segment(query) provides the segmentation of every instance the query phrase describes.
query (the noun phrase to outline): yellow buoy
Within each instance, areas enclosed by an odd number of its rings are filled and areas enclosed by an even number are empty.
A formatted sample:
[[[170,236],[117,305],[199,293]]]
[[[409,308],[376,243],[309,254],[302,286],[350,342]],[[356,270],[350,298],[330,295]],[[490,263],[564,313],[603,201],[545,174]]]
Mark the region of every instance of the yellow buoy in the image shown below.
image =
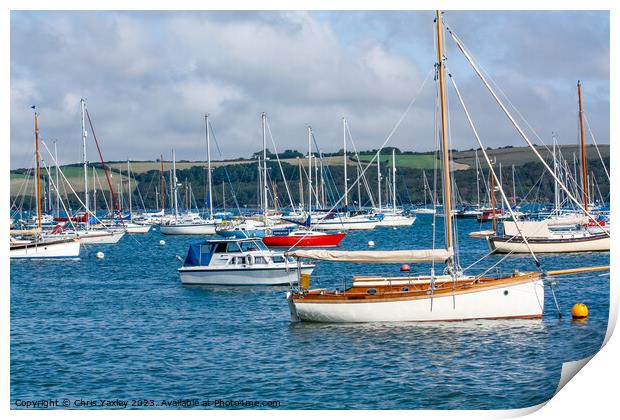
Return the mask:
[[[585,304],[581,303],[576,303],[572,308],[571,312],[573,319],[583,319],[588,317],[588,308]]]

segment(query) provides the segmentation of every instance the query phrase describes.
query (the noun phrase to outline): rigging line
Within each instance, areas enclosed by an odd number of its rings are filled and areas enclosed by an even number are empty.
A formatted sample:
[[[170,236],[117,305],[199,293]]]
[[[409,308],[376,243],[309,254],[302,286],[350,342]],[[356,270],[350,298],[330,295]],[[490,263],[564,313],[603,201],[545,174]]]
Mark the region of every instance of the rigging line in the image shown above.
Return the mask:
[[[583,113],[584,118],[586,122],[586,125],[588,128],[589,133],[596,150],[606,174],[609,180],[610,178],[610,174],[606,166],[596,141],[592,130],[588,119],[585,113]]]
[[[491,94],[497,103],[512,123],[514,127],[543,164],[546,169],[558,183],[566,193],[585,214],[600,227],[602,228],[602,225],[593,216],[574,196],[567,188],[565,184],[560,179],[553,171],[542,157],[529,138],[509,112],[506,107],[491,87],[478,68],[472,57],[462,44],[457,36],[451,29],[447,28],[448,31],[460,50]],[[607,232],[605,232],[607,236],[611,235]]]
[[[376,207],[373,195],[366,177],[365,173],[362,172],[362,169],[360,157],[351,133],[348,123],[346,127],[347,131],[348,137],[353,147],[356,159],[356,163],[357,167],[360,171],[365,190],[371,203],[371,205],[374,209]],[[358,203],[358,206],[362,208],[361,203]]]
[[[221,166],[225,173],[227,179],[231,187],[230,189],[232,197],[239,214],[241,214],[241,211],[231,179],[225,164]],[[209,128],[211,133],[213,137],[214,142],[220,157],[223,161],[223,155],[220,148],[214,130],[213,125],[210,121]]]
[[[379,150],[383,149],[391,139],[400,126],[402,122],[409,112],[417,100],[423,88],[426,84],[428,80],[430,75],[434,72],[434,67],[427,75],[424,80],[417,93],[414,97],[409,103],[407,107],[394,126],[382,144],[378,149]],[[362,173],[348,189],[346,193],[350,193],[357,184],[359,182],[359,178],[368,171],[375,161],[377,156],[376,153],[373,157],[363,170]],[[330,211],[336,208],[344,198],[344,194],[333,206]]]
[[[106,176],[112,197],[118,213],[121,224],[123,224],[123,218],[112,186],[110,177],[101,152],[98,140],[97,140],[95,132],[90,116],[89,111],[85,107],[86,113],[96,146],[100,157],[104,172]],[[122,182],[122,175],[118,175],[120,176]]]
[[[266,117],[266,125],[274,150],[279,167],[280,171],[282,175],[285,187],[291,206],[292,207],[294,208],[294,206],[292,198],[286,178],[283,169],[279,156],[275,142],[272,132],[270,128],[269,120]]]
[[[52,178],[48,167],[44,168],[46,169],[50,183],[56,188],[55,184]],[[74,230],[78,230],[73,222],[72,217],[69,216],[68,219],[69,223],[70,223]],[[60,204],[61,203],[64,210],[67,215],[69,214],[66,206],[65,205],[63,200],[59,200]]]
[[[464,112],[475,137],[481,149],[486,162],[489,167],[493,177],[498,184],[502,199],[507,206],[509,211],[522,238],[534,260],[539,269],[541,266],[540,262],[534,253],[521,229],[519,225],[519,221],[514,212],[505,194],[503,187],[500,182],[491,163],[488,155],[484,147],[477,131],[470,116],[469,112],[460,93],[455,81],[455,79],[448,71],[448,76],[451,81]]]
[[[75,196],[80,205],[86,208],[85,204],[82,201],[65,176],[63,171],[61,170],[60,169],[59,173],[67,184]],[[51,159],[53,160],[55,164],[57,163],[54,156],[51,153],[51,152],[44,141],[41,141],[41,144],[45,147],[46,151],[50,154]],[[88,214],[92,215],[95,219],[96,220],[103,224],[103,222],[93,213],[92,213],[89,208],[88,213]]]

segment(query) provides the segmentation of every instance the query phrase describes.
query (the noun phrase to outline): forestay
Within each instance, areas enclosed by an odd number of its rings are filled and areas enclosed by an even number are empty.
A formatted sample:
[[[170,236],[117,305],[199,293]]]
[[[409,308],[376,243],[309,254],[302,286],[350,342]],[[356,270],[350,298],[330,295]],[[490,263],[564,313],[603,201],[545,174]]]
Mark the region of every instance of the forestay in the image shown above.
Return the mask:
[[[347,251],[325,250],[295,250],[286,254],[298,258],[305,258],[318,260],[378,264],[393,263],[413,263],[436,262],[444,262],[451,258],[454,254],[453,250],[439,249],[437,250],[429,249],[423,250],[407,250],[385,251]]]

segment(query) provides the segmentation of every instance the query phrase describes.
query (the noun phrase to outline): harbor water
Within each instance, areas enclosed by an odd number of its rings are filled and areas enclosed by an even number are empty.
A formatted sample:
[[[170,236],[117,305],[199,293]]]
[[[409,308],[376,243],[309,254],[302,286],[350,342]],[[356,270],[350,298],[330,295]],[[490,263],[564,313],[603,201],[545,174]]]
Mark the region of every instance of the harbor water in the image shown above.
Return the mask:
[[[190,243],[202,238],[183,236],[164,236],[153,230],[148,235],[126,236],[116,245],[84,245],[80,261],[11,261],[11,407],[22,408],[16,401],[69,400],[69,408],[90,408],[75,401],[130,400],[129,408],[164,408],[161,401],[210,400],[261,402],[257,408],[309,409],[505,409],[531,406],[549,400],[558,385],[562,363],[591,356],[600,348],[606,333],[609,301],[609,272],[584,274],[560,278],[554,288],[562,318],[558,315],[549,287],[546,291],[545,314],[542,320],[523,320],[411,323],[337,324],[291,323],[285,296],[287,287],[239,288],[207,287],[182,287],[176,270]],[[341,244],[341,249],[366,249],[369,240],[375,241],[376,249],[431,248],[434,217],[423,215],[410,228],[378,228],[369,232],[350,232]],[[319,262],[313,276],[314,286],[334,288],[350,285],[353,274],[401,275],[398,265],[368,265]],[[461,264],[464,268],[489,252],[485,240],[466,237],[468,232],[481,229],[476,221],[458,220]],[[540,256],[546,270],[609,264],[608,252]],[[498,267],[504,273],[536,269],[530,257],[509,255]],[[578,301],[589,306],[590,318],[578,322],[571,320],[570,309]],[[471,270],[472,275],[500,260],[502,256],[491,256]],[[412,266],[412,273],[428,273],[429,265]],[[437,237],[443,236],[441,221],[437,220]],[[95,258],[98,251],[104,252],[104,259]]]

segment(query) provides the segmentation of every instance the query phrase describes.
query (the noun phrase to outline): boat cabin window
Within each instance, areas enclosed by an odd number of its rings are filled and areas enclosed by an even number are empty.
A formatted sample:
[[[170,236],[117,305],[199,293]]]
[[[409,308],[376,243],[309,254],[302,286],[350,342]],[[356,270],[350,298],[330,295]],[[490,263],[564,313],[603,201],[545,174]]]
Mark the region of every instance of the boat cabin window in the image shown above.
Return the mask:
[[[240,242],[239,245],[244,252],[260,250],[267,250],[267,247],[260,241],[247,241],[243,242]]]
[[[257,264],[263,264],[263,265],[267,264],[267,261],[265,257],[260,256],[256,256],[254,260],[254,263]]]
[[[284,263],[285,261],[284,257],[280,255],[276,255],[272,256],[272,261],[275,263]]]
[[[246,257],[245,257],[237,256],[239,257],[234,257],[234,264],[239,265],[245,265],[247,262]]]

